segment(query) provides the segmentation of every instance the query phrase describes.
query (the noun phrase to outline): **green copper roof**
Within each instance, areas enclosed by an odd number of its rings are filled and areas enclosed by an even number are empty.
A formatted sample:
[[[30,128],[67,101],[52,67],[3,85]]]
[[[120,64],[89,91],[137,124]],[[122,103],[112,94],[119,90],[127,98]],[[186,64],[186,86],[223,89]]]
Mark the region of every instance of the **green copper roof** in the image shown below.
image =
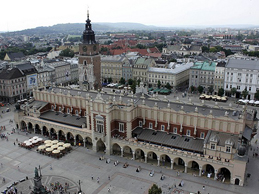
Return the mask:
[[[217,64],[216,62],[196,62],[193,67],[190,68],[193,69],[199,69],[205,71],[215,71],[215,68]]]

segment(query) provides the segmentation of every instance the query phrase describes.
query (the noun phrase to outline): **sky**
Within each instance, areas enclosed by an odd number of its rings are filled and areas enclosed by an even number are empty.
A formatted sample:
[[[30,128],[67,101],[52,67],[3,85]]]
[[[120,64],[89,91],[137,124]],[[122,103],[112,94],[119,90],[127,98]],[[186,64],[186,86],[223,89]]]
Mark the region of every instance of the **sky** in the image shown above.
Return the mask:
[[[62,23],[85,23],[87,15],[87,10],[89,7],[90,18],[93,23],[98,22],[127,22],[140,23],[150,25],[169,27],[188,26],[201,26],[224,25],[237,25],[242,24],[259,25],[259,0],[126,0],[75,0],[71,1],[63,0],[45,0],[41,1],[33,0],[4,0],[1,2],[0,19],[0,31],[13,31],[20,30],[42,26],[50,26]]]

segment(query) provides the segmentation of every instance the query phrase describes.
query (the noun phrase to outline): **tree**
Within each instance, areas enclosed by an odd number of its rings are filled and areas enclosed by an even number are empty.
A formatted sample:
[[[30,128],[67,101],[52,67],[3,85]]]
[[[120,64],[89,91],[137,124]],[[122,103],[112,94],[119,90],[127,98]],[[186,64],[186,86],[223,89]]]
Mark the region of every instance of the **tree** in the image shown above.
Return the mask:
[[[158,88],[162,87],[161,86],[161,83],[159,79],[157,84]]]
[[[212,94],[214,90],[213,86],[209,86],[208,89],[209,93]]]
[[[257,90],[254,96],[255,99],[258,100],[259,100],[259,90]]]
[[[169,90],[171,90],[171,86],[168,82],[165,87]]]
[[[141,83],[140,77],[137,81],[138,88],[140,85],[140,81]]]
[[[149,188],[148,194],[162,194],[162,189],[160,188],[155,184],[154,183],[150,189]]]
[[[198,88],[197,88],[199,93],[201,94],[202,93],[204,89],[203,86],[199,85]]]
[[[126,81],[125,80],[122,76],[119,82],[121,84],[125,84]]]
[[[132,85],[134,81],[133,79],[129,79],[128,81],[128,85]]]
[[[134,80],[131,86],[131,88],[133,92],[134,95],[136,91],[136,87],[137,83],[136,80]]]
[[[112,83],[112,81],[113,81],[111,77],[108,78],[108,83]]]
[[[209,47],[203,46],[202,47],[202,52],[209,52]]]
[[[224,89],[223,88],[219,88],[218,93],[219,96],[223,96],[224,94]]]
[[[65,49],[60,52],[60,56],[67,57],[72,57],[70,58],[74,57],[74,51],[68,48]]]
[[[235,95],[237,91],[238,90],[234,87],[232,88],[231,89],[231,95]]]
[[[191,93],[193,93],[196,89],[193,85],[189,88],[191,89]]]
[[[242,91],[242,95],[246,100],[246,98],[249,93],[247,90],[247,88],[246,88]]]

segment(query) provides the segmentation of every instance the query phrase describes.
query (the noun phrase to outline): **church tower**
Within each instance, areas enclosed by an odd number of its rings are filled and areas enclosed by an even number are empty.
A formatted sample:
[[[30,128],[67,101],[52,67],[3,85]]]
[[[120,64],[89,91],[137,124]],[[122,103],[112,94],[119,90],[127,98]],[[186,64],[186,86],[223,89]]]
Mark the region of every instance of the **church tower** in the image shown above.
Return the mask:
[[[92,31],[91,21],[89,18],[89,10],[87,13],[87,18],[85,26],[85,29],[83,33],[83,42],[79,44],[79,65],[78,63],[79,83],[81,89],[94,90],[101,88],[101,59],[99,53],[99,45],[95,40],[95,34],[93,30]]]

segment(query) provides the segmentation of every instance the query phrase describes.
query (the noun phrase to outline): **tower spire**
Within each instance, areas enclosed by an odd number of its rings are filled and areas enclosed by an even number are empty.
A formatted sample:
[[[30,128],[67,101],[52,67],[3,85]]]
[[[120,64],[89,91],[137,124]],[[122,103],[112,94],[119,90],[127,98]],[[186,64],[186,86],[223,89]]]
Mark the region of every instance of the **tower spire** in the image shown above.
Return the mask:
[[[91,20],[89,18],[89,9],[87,9],[87,18],[85,26],[85,29],[83,33],[83,43],[90,44],[96,44],[95,38],[95,34],[93,30],[92,31]]]

